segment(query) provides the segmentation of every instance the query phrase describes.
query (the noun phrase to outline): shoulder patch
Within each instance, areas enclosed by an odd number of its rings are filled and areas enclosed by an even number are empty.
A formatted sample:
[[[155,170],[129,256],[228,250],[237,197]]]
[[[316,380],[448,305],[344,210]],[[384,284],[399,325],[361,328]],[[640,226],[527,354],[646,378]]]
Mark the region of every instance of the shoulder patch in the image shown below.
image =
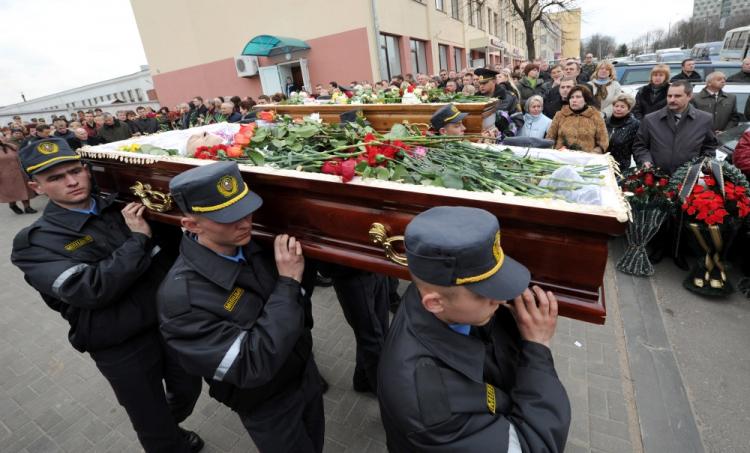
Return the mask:
[[[450,418],[452,413],[448,400],[447,390],[442,378],[440,371],[434,360],[430,358],[424,357],[417,361],[415,369],[415,380],[418,403],[422,420],[425,426],[432,426],[444,422]]]

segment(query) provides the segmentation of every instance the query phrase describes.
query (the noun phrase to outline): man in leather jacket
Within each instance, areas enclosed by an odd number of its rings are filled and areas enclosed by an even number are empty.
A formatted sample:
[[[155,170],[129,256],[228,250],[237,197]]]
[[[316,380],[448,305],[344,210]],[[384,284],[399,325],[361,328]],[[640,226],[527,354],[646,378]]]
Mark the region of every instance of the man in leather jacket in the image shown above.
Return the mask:
[[[561,452],[565,447],[571,416],[568,397],[556,374],[549,346],[556,326],[557,303],[553,294],[534,287],[533,292],[527,288],[530,279],[529,270],[503,253],[500,243],[500,230],[496,217],[481,209],[461,207],[437,207],[421,213],[410,222],[405,233],[405,246],[409,269],[413,280],[391,325],[379,367],[379,399],[389,452]]]
[[[203,448],[203,441],[194,433],[182,429],[177,425],[191,414],[201,390],[200,379],[187,374],[166,351],[157,327],[156,290],[176,257],[163,242],[158,246],[151,228],[143,217],[144,205],[130,202],[122,211],[114,204],[114,196],[104,197],[91,193],[91,176],[79,157],[62,138],[50,138],[33,142],[20,151],[22,167],[32,178],[30,185],[37,193],[46,194],[50,200],[43,214],[35,223],[19,232],[15,238],[11,261],[24,272],[25,280],[37,290],[49,307],[58,312],[70,325],[68,336],[71,345],[80,352],[88,352],[111,386],[120,404],[125,408],[145,452],[195,452]]]
[[[251,240],[252,213],[262,205],[260,197],[248,189],[235,162],[218,162],[189,170],[173,178],[169,185],[172,195],[185,216],[181,221],[186,233],[182,240],[179,257],[159,290],[158,305],[161,331],[169,347],[176,352],[180,362],[189,373],[204,377],[210,388],[210,395],[235,411],[260,451],[277,452],[321,452],[324,438],[324,419],[320,377],[312,355],[312,321],[310,300],[302,285],[305,265],[300,243],[286,235],[276,236],[272,255]]]

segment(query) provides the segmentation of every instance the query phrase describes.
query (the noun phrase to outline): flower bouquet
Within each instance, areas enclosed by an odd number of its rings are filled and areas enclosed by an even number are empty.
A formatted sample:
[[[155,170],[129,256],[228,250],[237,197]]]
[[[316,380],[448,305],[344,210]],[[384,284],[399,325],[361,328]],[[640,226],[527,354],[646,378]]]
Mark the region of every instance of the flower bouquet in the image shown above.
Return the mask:
[[[330,174],[340,176],[343,182],[351,181],[355,176],[421,185],[486,192],[497,192],[531,197],[565,199],[564,192],[577,190],[585,186],[604,186],[602,172],[609,167],[598,165],[570,165],[579,176],[575,179],[565,179],[552,174],[566,164],[554,160],[517,155],[508,149],[488,149],[476,146],[466,141],[467,136],[427,136],[415,125],[396,123],[388,134],[379,134],[361,118],[353,122],[337,124],[324,123],[312,115],[296,121],[286,114],[274,118],[273,127],[255,127],[244,124],[235,136],[232,144],[219,146],[214,150],[200,150],[192,157],[208,159],[234,159],[243,164]],[[544,180],[556,181],[555,185],[540,183]]]
[[[700,158],[682,166],[675,171],[670,186],[674,193],[675,204],[679,207],[679,214],[682,219],[682,230],[687,236],[690,245],[701,257],[691,268],[690,274],[682,284],[686,289],[703,295],[714,296],[726,296],[734,290],[728,280],[724,259],[742,222],[750,213],[750,199],[748,195],[748,182],[744,175],[733,165],[708,158]]]
[[[627,249],[616,265],[617,269],[625,273],[638,276],[651,276],[654,272],[653,266],[649,260],[646,245],[657,233],[667,216],[673,195],[668,189],[669,180],[667,176],[652,168],[635,169],[623,179],[621,185],[631,208],[632,218],[626,231]]]

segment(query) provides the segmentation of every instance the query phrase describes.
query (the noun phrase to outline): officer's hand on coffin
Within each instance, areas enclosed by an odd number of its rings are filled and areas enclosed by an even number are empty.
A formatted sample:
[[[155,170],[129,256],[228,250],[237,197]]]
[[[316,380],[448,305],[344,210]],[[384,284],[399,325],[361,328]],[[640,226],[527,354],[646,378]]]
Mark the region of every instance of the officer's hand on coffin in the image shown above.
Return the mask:
[[[301,244],[295,238],[285,234],[276,236],[274,243],[274,250],[276,263],[279,275],[291,278],[301,283],[304,269],[304,259],[302,252]]]
[[[121,212],[128,228],[134,233],[141,233],[151,238],[152,232],[148,222],[142,217],[146,207],[143,204],[136,202],[131,202],[124,207]]]
[[[515,317],[522,338],[528,341],[539,343],[549,347],[551,339],[555,332],[558,310],[557,300],[552,292],[545,292],[537,286],[533,286],[533,291],[527,288],[522,295],[515,298],[513,305],[508,305]]]

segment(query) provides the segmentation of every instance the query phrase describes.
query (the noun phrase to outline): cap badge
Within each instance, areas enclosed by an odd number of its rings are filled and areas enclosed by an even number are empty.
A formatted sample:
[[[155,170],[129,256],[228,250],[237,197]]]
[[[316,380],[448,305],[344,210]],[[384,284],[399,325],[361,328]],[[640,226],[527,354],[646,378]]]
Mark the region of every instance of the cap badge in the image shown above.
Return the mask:
[[[58,152],[59,148],[58,144],[51,142],[42,142],[36,146],[37,151],[42,154],[47,155],[54,154]]]
[[[238,183],[237,179],[233,176],[229,175],[225,175],[218,180],[217,189],[221,195],[227,198],[231,197],[238,192]]]

